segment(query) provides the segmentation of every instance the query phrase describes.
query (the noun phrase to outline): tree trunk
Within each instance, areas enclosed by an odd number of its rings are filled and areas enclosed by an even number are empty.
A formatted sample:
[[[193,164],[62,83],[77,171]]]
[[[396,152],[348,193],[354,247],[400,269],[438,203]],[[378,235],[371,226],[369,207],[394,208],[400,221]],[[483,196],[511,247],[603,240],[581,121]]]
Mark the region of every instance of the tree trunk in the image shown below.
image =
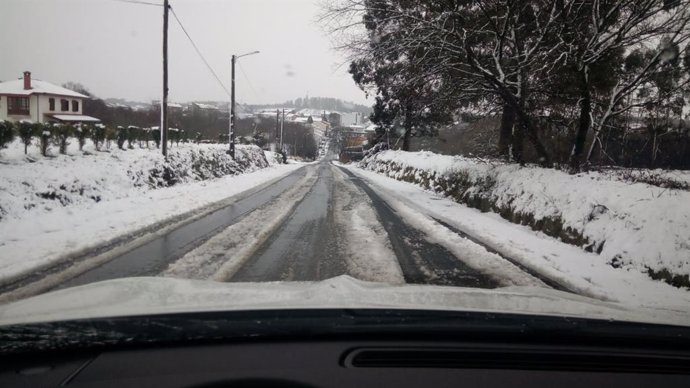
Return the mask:
[[[511,144],[513,140],[513,128],[515,120],[515,110],[508,104],[504,104],[501,119],[501,124],[499,136],[499,142],[498,146],[499,150],[499,155],[509,160],[511,156],[510,154]]]
[[[409,151],[410,149],[410,140],[412,131],[412,127],[411,118],[410,108],[409,107],[406,109],[405,116],[404,130],[402,150],[405,151]]]
[[[511,139],[512,141],[512,157],[514,161],[524,166],[524,158],[523,154],[524,144],[524,126],[521,124],[517,125],[514,125],[512,129]]]
[[[403,141],[402,150],[405,151],[409,151],[410,149],[410,140],[412,131],[410,127],[406,124],[405,127],[405,131],[403,137]]]
[[[652,140],[651,155],[649,168],[654,169],[656,166],[657,150],[658,144],[657,146],[658,132],[657,127],[653,127],[652,132]]]
[[[575,172],[579,171],[581,164],[588,132],[591,126],[591,96],[589,88],[588,73],[588,69],[586,68],[580,72],[580,113],[579,122],[570,157],[569,163],[571,171]]]
[[[517,109],[517,115],[525,135],[534,147],[536,152],[539,159],[539,164],[544,167],[552,167],[551,160],[545,147],[540,140],[536,129],[529,118],[526,112],[521,109]]]
[[[545,147],[540,140],[536,129],[524,108],[524,90],[523,96],[519,102],[512,93],[504,91],[503,93],[504,101],[513,107],[519,124],[514,126],[513,135],[513,157],[519,164],[524,164],[523,152],[524,140],[525,135],[534,147],[539,159],[539,164],[545,167],[552,167],[551,160]]]
[[[524,165],[523,151],[524,139],[525,135],[534,147],[539,159],[539,164],[545,167],[552,167],[551,160],[545,147],[539,139],[537,131],[525,109],[527,89],[523,84],[519,100],[511,91],[506,88],[500,88],[501,94],[505,103],[513,107],[517,118],[518,125],[514,125],[513,136],[513,156],[517,162]]]

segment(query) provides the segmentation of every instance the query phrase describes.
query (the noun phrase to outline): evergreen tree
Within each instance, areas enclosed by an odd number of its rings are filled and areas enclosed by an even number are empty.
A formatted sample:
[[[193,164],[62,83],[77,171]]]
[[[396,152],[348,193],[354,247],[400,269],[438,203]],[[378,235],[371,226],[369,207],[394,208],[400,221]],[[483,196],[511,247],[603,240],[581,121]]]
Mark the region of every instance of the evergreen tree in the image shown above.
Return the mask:
[[[89,134],[96,150],[100,151],[102,145],[105,140],[106,134],[105,126],[102,124],[96,124],[92,129]]]
[[[17,122],[17,131],[24,146],[24,154],[27,154],[28,147],[31,143],[33,137],[35,133],[33,125],[31,123],[23,121]]]
[[[122,126],[118,126],[116,129],[116,137],[117,145],[120,150],[124,150],[124,145],[128,137],[127,128],[126,128]]]
[[[79,147],[79,150],[82,151],[86,141],[86,138],[90,137],[90,136],[92,129],[89,125],[81,124],[75,128],[75,134],[77,138]]]
[[[66,154],[67,146],[70,144],[68,140],[73,135],[75,131],[74,127],[68,124],[62,124],[60,125],[53,126],[53,133],[55,137],[55,141],[59,148],[60,154]]]
[[[6,121],[0,121],[0,149],[5,147],[14,140],[15,135],[14,130],[12,122]]]

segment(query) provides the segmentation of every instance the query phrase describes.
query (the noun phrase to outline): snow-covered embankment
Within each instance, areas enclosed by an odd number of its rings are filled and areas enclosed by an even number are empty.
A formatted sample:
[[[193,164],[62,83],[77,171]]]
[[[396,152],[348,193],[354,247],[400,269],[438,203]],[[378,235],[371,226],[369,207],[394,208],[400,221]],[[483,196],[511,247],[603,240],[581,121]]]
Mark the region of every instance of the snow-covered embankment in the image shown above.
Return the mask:
[[[136,148],[129,150],[113,149],[107,152],[96,151],[87,145],[83,154],[76,149],[69,150],[68,154],[44,158],[37,154],[24,155],[22,146],[15,141],[7,150],[0,150],[0,222],[27,217],[36,217],[60,207],[106,201],[130,196],[155,189],[253,171],[267,167],[268,163],[262,150],[254,146],[238,146],[236,162],[226,154],[226,148],[221,145],[185,145],[171,148],[167,162],[157,149]]]
[[[598,254],[602,261],[616,268],[639,271],[678,286],[688,286],[690,273],[690,192],[682,189],[664,188],[644,183],[629,182],[616,175],[593,172],[572,175],[556,170],[488,162],[464,157],[439,155],[427,152],[384,151],[367,158],[360,163],[360,167],[403,181],[414,183],[474,208],[497,213],[509,221],[525,225],[566,242]],[[679,173],[684,180],[687,174]]]

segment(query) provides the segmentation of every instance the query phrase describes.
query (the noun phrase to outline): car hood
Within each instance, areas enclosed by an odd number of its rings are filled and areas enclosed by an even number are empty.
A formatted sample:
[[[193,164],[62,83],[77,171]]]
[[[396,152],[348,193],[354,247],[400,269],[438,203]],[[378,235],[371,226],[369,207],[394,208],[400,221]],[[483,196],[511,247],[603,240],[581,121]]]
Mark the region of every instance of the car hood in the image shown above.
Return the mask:
[[[594,299],[556,290],[534,287],[510,287],[495,289],[484,289],[423,285],[393,285],[363,281],[344,275],[319,282],[290,282],[224,283],[209,281],[151,277],[126,278],[104,281],[52,292],[0,306],[0,325],[131,316],[200,312],[293,309],[353,308],[398,309],[492,312],[574,317],[652,323],[673,324],[687,326],[690,321],[690,311],[684,311],[628,306]]]

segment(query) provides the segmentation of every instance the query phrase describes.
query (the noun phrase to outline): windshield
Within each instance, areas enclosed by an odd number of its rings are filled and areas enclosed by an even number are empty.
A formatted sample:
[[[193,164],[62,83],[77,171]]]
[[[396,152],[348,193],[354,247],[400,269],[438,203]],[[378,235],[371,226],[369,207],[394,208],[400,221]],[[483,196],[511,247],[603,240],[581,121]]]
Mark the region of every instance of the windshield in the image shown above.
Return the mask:
[[[0,325],[106,316],[131,316],[157,312],[298,308],[377,307],[454,311],[475,310],[690,325],[690,55],[690,0],[578,1],[224,0],[4,0],[0,17]]]

